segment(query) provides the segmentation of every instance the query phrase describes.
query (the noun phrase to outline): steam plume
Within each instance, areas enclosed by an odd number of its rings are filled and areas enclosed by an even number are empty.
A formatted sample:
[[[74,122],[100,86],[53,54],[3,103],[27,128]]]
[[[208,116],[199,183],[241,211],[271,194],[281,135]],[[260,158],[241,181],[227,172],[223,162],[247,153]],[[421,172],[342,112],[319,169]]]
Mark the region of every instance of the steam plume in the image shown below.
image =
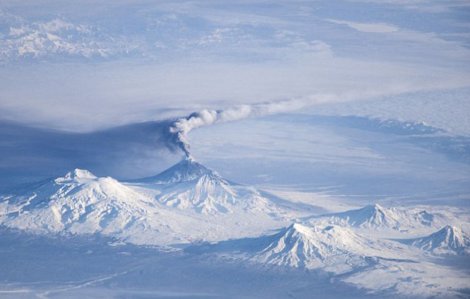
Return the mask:
[[[188,133],[194,129],[205,126],[209,126],[218,123],[234,121],[252,117],[262,116],[285,112],[294,111],[310,105],[329,101],[333,99],[333,95],[326,95],[294,99],[274,102],[260,103],[249,105],[241,105],[222,110],[211,110],[205,109],[201,111],[192,113],[189,116],[178,119],[170,126],[170,132],[176,145],[190,158],[190,147],[188,137]]]

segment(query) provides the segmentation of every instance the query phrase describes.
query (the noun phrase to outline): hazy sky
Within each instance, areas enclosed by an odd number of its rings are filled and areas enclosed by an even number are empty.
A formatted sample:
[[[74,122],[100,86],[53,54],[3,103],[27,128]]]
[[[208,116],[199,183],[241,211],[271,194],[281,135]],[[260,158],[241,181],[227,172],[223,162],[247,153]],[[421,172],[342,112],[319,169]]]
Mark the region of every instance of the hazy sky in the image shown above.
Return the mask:
[[[392,200],[408,194],[439,200],[445,197],[459,199],[468,194],[470,129],[468,114],[470,107],[470,7],[469,1],[383,0],[301,1],[99,1],[79,1],[2,0],[0,7],[0,191],[16,184],[61,175],[75,167],[87,168],[98,175],[110,175],[119,179],[129,179],[156,174],[182,157],[182,152],[175,150],[168,135],[169,121],[132,124],[184,116],[206,108],[210,112],[202,123],[211,124],[220,119],[237,121],[192,131],[187,137],[197,159],[216,169],[229,179],[244,183],[290,185],[310,189],[327,187],[342,194],[359,194],[357,198],[375,197],[386,191]],[[374,117],[411,122],[380,123]],[[180,122],[181,132],[188,133],[187,121]],[[314,115],[334,115],[325,119]],[[272,112],[288,113],[277,117]]]
[[[299,98],[307,99],[312,95],[329,95],[332,101],[348,101],[420,91],[447,90],[470,85],[470,52],[469,48],[470,6],[468,1],[185,1],[107,1],[97,4],[92,1],[1,1],[0,9],[0,118],[49,127],[78,131],[89,130],[134,122],[178,116],[204,108],[222,108],[239,104]]]

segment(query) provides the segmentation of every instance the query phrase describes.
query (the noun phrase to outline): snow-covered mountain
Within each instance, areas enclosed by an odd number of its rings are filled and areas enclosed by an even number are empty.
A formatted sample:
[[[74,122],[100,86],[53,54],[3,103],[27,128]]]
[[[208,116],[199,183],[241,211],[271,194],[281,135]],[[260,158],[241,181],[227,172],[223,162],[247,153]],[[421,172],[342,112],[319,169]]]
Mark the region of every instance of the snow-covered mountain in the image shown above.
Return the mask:
[[[353,231],[352,229],[335,225],[321,226],[312,226],[295,223],[273,236],[270,244],[254,255],[253,260],[265,263],[299,268],[318,269],[337,274],[353,271],[376,264],[382,258],[389,258],[399,259],[404,247],[391,242],[365,237]]]
[[[386,232],[378,236],[371,233],[374,228],[367,229],[350,226],[344,226],[321,223],[295,223],[279,230],[276,234],[267,234],[252,238],[247,238],[228,240],[216,243],[195,245],[187,249],[189,254],[205,253],[211,261],[215,257],[225,260],[241,262],[242,261],[261,266],[270,265],[269,269],[291,268],[287,271],[294,271],[294,269],[309,270],[328,275],[333,280],[356,286],[372,294],[389,295],[412,295],[417,298],[430,297],[436,294],[446,294],[456,291],[448,288],[458,282],[459,287],[465,285],[463,272],[435,263],[426,256],[423,251],[414,248],[410,242],[388,238]],[[451,280],[446,279],[451,276]]]
[[[344,221],[348,224],[355,227],[366,227],[370,228],[375,227],[386,227],[396,229],[399,227],[400,222],[399,220],[400,216],[394,210],[384,208],[376,203],[375,205],[369,205],[359,209],[347,211],[342,213],[338,213],[331,216],[339,221]]]
[[[421,249],[427,251],[431,252],[435,254],[451,254],[449,255],[458,254],[470,254],[470,241],[468,237],[458,228],[453,226],[447,225],[438,231],[424,237],[412,240],[412,245]]]
[[[385,208],[379,205],[372,205],[359,209],[331,214],[305,217],[310,213],[303,203],[295,209],[295,203],[286,204],[282,199],[269,196],[250,187],[234,184],[192,159],[186,159],[156,176],[127,183],[122,183],[110,177],[98,177],[86,170],[76,169],[63,176],[30,186],[17,194],[0,197],[0,225],[40,234],[100,234],[138,245],[170,245],[175,251],[184,244],[193,243],[185,250],[189,254],[207,253],[210,260],[220,257],[239,262],[243,261],[251,264],[312,270],[329,273],[337,279],[371,290],[388,290],[395,287],[406,288],[415,288],[418,280],[420,292],[428,290],[428,284],[433,283],[444,289],[448,285],[439,283],[440,277],[435,274],[446,269],[422,260],[430,257],[425,251],[435,254],[468,253],[468,238],[457,228],[449,226],[426,237],[409,240],[409,231],[413,231],[414,237],[432,232],[443,219],[441,213],[429,212],[420,208]],[[378,285],[374,279],[377,275],[384,278],[388,283]],[[402,279],[404,274],[413,278],[410,282]],[[460,275],[450,270],[446,275]]]
[[[132,183],[122,183],[110,177],[97,177],[86,170],[76,169],[63,176],[34,185],[14,195],[0,197],[0,224],[7,227],[41,233],[90,234],[99,233],[137,244],[167,245],[181,243],[188,243],[198,240],[208,240],[212,241],[260,234],[267,230],[284,226],[290,218],[296,216],[295,212],[279,205],[262,195],[253,188],[231,184],[216,173],[191,159],[182,161],[156,177],[137,181]]]
[[[435,227],[443,222],[442,215],[436,215],[423,210],[391,208],[385,208],[378,204],[371,205],[368,205],[362,208],[348,211],[324,215],[318,217],[314,217],[310,220],[313,222],[321,221],[339,225],[367,229],[387,229],[405,231],[416,228],[423,228]]]
[[[253,260],[263,263],[285,266],[307,268],[312,269],[335,266],[334,272],[349,272],[355,267],[361,267],[367,265],[367,261],[360,255],[355,254],[354,251],[360,251],[360,246],[363,249],[370,246],[370,242],[356,234],[349,229],[336,226],[318,227],[310,227],[296,223],[282,230],[277,234],[272,236],[271,244],[254,255]]]
[[[169,184],[193,181],[206,176],[216,180],[223,180],[218,173],[208,168],[201,164],[191,157],[186,157],[178,163],[172,166],[166,170],[157,175],[137,180],[135,181],[137,182],[158,184],[162,185],[165,184]]]
[[[249,213],[255,211],[273,214],[278,214],[281,210],[270,199],[263,196],[256,189],[235,184],[228,181],[223,178],[216,172],[199,163],[189,156],[180,162],[156,176],[142,179],[134,182],[139,184],[148,185],[159,190],[156,199],[164,205],[185,210],[189,209],[204,214],[218,214],[233,213],[237,210],[243,210]]]
[[[294,223],[273,234],[262,235],[258,237],[225,241],[210,245],[201,245],[201,249],[191,247],[190,251],[211,252],[224,256],[232,254],[246,260],[263,265],[267,264],[276,266],[320,270],[337,274],[343,274],[375,265],[383,259],[401,259],[407,247],[396,242],[367,237],[357,233],[351,228],[334,225],[314,226],[308,224]]]
[[[170,234],[170,230],[160,220],[162,211],[157,207],[153,198],[144,195],[110,177],[97,177],[87,170],[75,169],[64,176],[49,180],[20,195],[5,197],[0,204],[0,218],[2,225],[30,231],[45,233],[60,233],[87,234],[100,233],[134,241],[138,243],[144,231],[147,239],[152,235],[154,236],[165,227]]]

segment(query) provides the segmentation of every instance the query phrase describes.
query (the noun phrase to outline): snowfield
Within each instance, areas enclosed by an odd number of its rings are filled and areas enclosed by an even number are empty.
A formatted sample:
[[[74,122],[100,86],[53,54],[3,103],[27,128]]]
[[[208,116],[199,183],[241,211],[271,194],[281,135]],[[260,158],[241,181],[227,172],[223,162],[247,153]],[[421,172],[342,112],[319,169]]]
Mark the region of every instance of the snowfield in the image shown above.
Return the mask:
[[[59,236],[65,240],[79,236],[100,236],[114,240],[103,244],[104,250],[108,247],[138,246],[162,255],[171,253],[190,263],[242,265],[267,270],[273,275],[287,271],[308,271],[327,279],[334,285],[351,286],[372,295],[391,296],[464,296],[470,277],[466,267],[470,260],[470,241],[467,233],[470,225],[467,219],[448,210],[431,206],[407,207],[385,207],[377,204],[340,211],[341,205],[329,205],[328,200],[321,207],[318,200],[313,205],[288,200],[254,188],[233,183],[191,158],[187,158],[157,176],[126,182],[120,182],[110,177],[97,177],[87,170],[76,169],[56,179],[51,179],[2,197],[0,205],[0,221],[4,228],[39,238]],[[4,285],[0,294],[14,294],[12,286]],[[102,286],[102,282],[115,279],[111,276],[89,284]],[[133,256],[132,252],[123,251],[114,254]],[[149,265],[136,263],[138,269]],[[330,212],[318,214],[318,210]]]

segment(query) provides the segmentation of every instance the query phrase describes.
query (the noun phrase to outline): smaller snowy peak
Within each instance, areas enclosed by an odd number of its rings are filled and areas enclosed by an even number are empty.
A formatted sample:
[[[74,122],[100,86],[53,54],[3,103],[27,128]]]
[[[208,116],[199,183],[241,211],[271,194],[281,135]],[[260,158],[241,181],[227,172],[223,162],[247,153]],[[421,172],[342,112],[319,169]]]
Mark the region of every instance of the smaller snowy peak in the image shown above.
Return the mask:
[[[301,235],[305,235],[309,233],[310,229],[310,228],[306,226],[299,223],[294,223],[289,226],[283,231],[280,232],[283,234],[287,233],[290,234],[297,233]]]
[[[315,252],[319,254],[319,257],[323,258],[330,253],[333,248],[338,248],[350,245],[361,243],[363,237],[361,237],[348,228],[335,225],[319,226],[309,226],[304,224],[294,223],[277,234],[282,244],[294,248],[298,248],[298,242],[300,241],[308,245],[313,245],[319,249],[324,246],[330,248],[326,250],[315,250]],[[336,246],[329,246],[333,244]]]
[[[412,245],[421,249],[427,251],[440,255],[466,254],[470,253],[469,247],[470,243],[468,238],[464,234],[461,230],[453,226],[447,225],[438,231],[427,236],[420,238],[412,240]]]
[[[369,229],[387,229],[403,231],[408,231],[416,228],[435,227],[438,222],[441,222],[442,218],[436,219],[436,215],[423,210],[408,209],[402,208],[387,208],[377,204],[369,205],[362,208],[338,213],[324,215],[320,217],[313,217],[312,222],[324,220],[330,223],[346,226]]]
[[[97,177],[89,171],[88,170],[80,169],[77,168],[67,173],[62,177],[55,178],[55,182],[58,183],[72,182],[72,181],[76,182],[80,182],[90,180],[97,179]]]
[[[399,217],[395,211],[391,209],[384,208],[378,204],[368,205],[362,208],[356,210],[352,210],[344,212],[331,215],[334,221],[343,224],[348,224],[355,227],[370,228],[386,227],[395,229],[399,227]]]
[[[356,224],[364,225],[364,224],[372,226],[391,225],[395,225],[397,221],[395,215],[391,211],[384,208],[378,204],[372,205],[364,206],[366,207],[350,213],[350,219]]]
[[[255,259],[271,264],[294,267],[306,267],[310,266],[314,267],[319,265],[312,266],[313,262],[317,263],[324,258],[324,254],[321,249],[310,228],[301,224],[295,223],[284,229],[272,237],[270,244],[259,253],[255,255]]]
[[[345,273],[372,263],[376,262],[375,256],[386,255],[390,250],[386,246],[382,246],[361,236],[348,228],[335,225],[319,226],[311,226],[303,224],[295,223],[283,229],[277,234],[270,237],[270,243],[253,256],[252,260],[259,262],[281,266],[300,268],[316,269],[321,268],[325,269],[329,272],[341,273]],[[388,250],[381,250],[384,248]]]
[[[137,182],[147,183],[164,184],[171,184],[184,182],[193,181],[205,176],[218,179],[222,179],[219,174],[212,170],[206,167],[195,160],[191,157],[187,157],[181,161],[168,169],[155,176],[150,177],[138,180]]]

